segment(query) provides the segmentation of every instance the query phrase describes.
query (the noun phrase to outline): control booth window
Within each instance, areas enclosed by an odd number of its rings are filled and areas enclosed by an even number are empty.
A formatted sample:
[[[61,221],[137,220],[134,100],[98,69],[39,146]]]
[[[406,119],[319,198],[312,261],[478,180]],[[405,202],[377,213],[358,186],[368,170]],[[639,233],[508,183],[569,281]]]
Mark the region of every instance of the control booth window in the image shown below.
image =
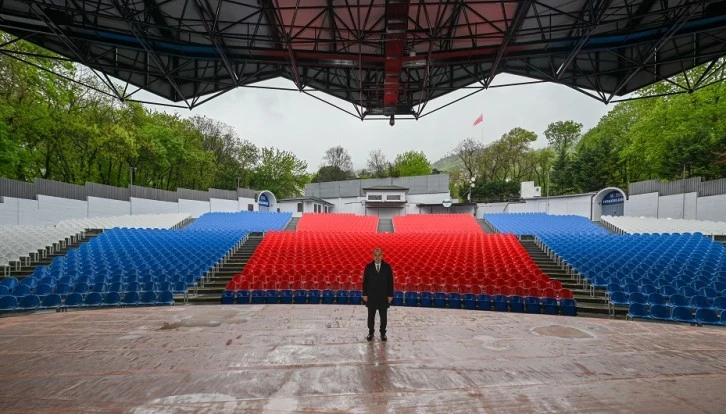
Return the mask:
[[[371,201],[382,201],[382,195],[368,195],[368,200]]]
[[[254,207],[253,204],[248,204],[248,208],[247,206],[248,211],[254,211]]]
[[[303,211],[303,204],[304,203],[300,202],[298,203],[297,204],[297,212],[302,213]]]
[[[401,196],[399,195],[387,195],[387,200],[392,201],[399,201],[401,200]]]

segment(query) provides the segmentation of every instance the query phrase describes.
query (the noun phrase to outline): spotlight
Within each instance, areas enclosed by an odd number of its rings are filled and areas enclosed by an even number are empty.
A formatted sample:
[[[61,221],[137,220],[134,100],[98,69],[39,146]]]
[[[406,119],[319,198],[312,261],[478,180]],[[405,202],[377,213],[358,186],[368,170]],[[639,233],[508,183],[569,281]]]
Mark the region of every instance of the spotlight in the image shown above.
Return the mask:
[[[390,126],[394,126],[395,124],[395,119],[394,115],[391,115],[390,117],[389,124]]]

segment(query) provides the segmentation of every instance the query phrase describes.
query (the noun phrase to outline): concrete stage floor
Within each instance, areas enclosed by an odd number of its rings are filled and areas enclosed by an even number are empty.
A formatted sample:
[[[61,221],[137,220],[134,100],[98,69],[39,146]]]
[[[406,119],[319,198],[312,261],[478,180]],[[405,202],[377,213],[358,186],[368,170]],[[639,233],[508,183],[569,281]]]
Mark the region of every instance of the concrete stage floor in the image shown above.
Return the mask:
[[[59,313],[52,312],[0,318],[0,412],[162,412],[430,412],[441,413],[486,412],[507,413],[554,412],[722,413],[726,411],[726,329],[597,319],[439,309],[393,308],[389,315],[389,342],[365,342],[365,308],[361,306],[263,305],[222,305],[93,310]]]

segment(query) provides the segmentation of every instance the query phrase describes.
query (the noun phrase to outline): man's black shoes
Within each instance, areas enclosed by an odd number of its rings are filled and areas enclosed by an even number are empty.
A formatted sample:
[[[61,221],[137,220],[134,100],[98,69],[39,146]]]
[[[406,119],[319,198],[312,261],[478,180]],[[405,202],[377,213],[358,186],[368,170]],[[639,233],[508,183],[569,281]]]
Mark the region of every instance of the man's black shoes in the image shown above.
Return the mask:
[[[386,334],[382,334],[381,336],[381,340],[383,341],[387,341],[387,337]]]
[[[373,334],[368,334],[366,338],[367,341],[372,341],[373,337]]]

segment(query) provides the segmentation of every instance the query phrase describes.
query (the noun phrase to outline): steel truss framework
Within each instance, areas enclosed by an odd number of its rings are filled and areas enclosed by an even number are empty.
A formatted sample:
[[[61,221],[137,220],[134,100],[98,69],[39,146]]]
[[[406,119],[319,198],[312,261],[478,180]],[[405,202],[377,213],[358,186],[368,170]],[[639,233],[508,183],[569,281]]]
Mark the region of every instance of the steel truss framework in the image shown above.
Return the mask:
[[[295,88],[274,88],[299,91],[362,119],[419,119],[466,97],[492,87],[510,86],[492,84],[497,74],[504,72],[535,79],[531,82],[558,82],[605,103],[617,102],[622,96],[659,81],[668,81],[673,87],[666,94],[690,92],[724,79],[724,58],[726,54],[726,1],[604,0],[505,1],[317,0],[0,0],[0,29],[91,68],[119,99],[130,100],[142,88],[190,109],[238,87],[263,87],[256,83],[279,77],[290,79]],[[427,109],[430,101],[456,90],[467,90],[466,96]],[[701,64],[706,68],[697,78],[677,82],[671,78]],[[0,52],[26,62],[28,57],[5,46],[0,44]],[[325,98],[328,94],[349,103],[351,108]],[[127,83],[122,90],[110,80],[110,75]],[[130,92],[129,84],[138,88]]]

